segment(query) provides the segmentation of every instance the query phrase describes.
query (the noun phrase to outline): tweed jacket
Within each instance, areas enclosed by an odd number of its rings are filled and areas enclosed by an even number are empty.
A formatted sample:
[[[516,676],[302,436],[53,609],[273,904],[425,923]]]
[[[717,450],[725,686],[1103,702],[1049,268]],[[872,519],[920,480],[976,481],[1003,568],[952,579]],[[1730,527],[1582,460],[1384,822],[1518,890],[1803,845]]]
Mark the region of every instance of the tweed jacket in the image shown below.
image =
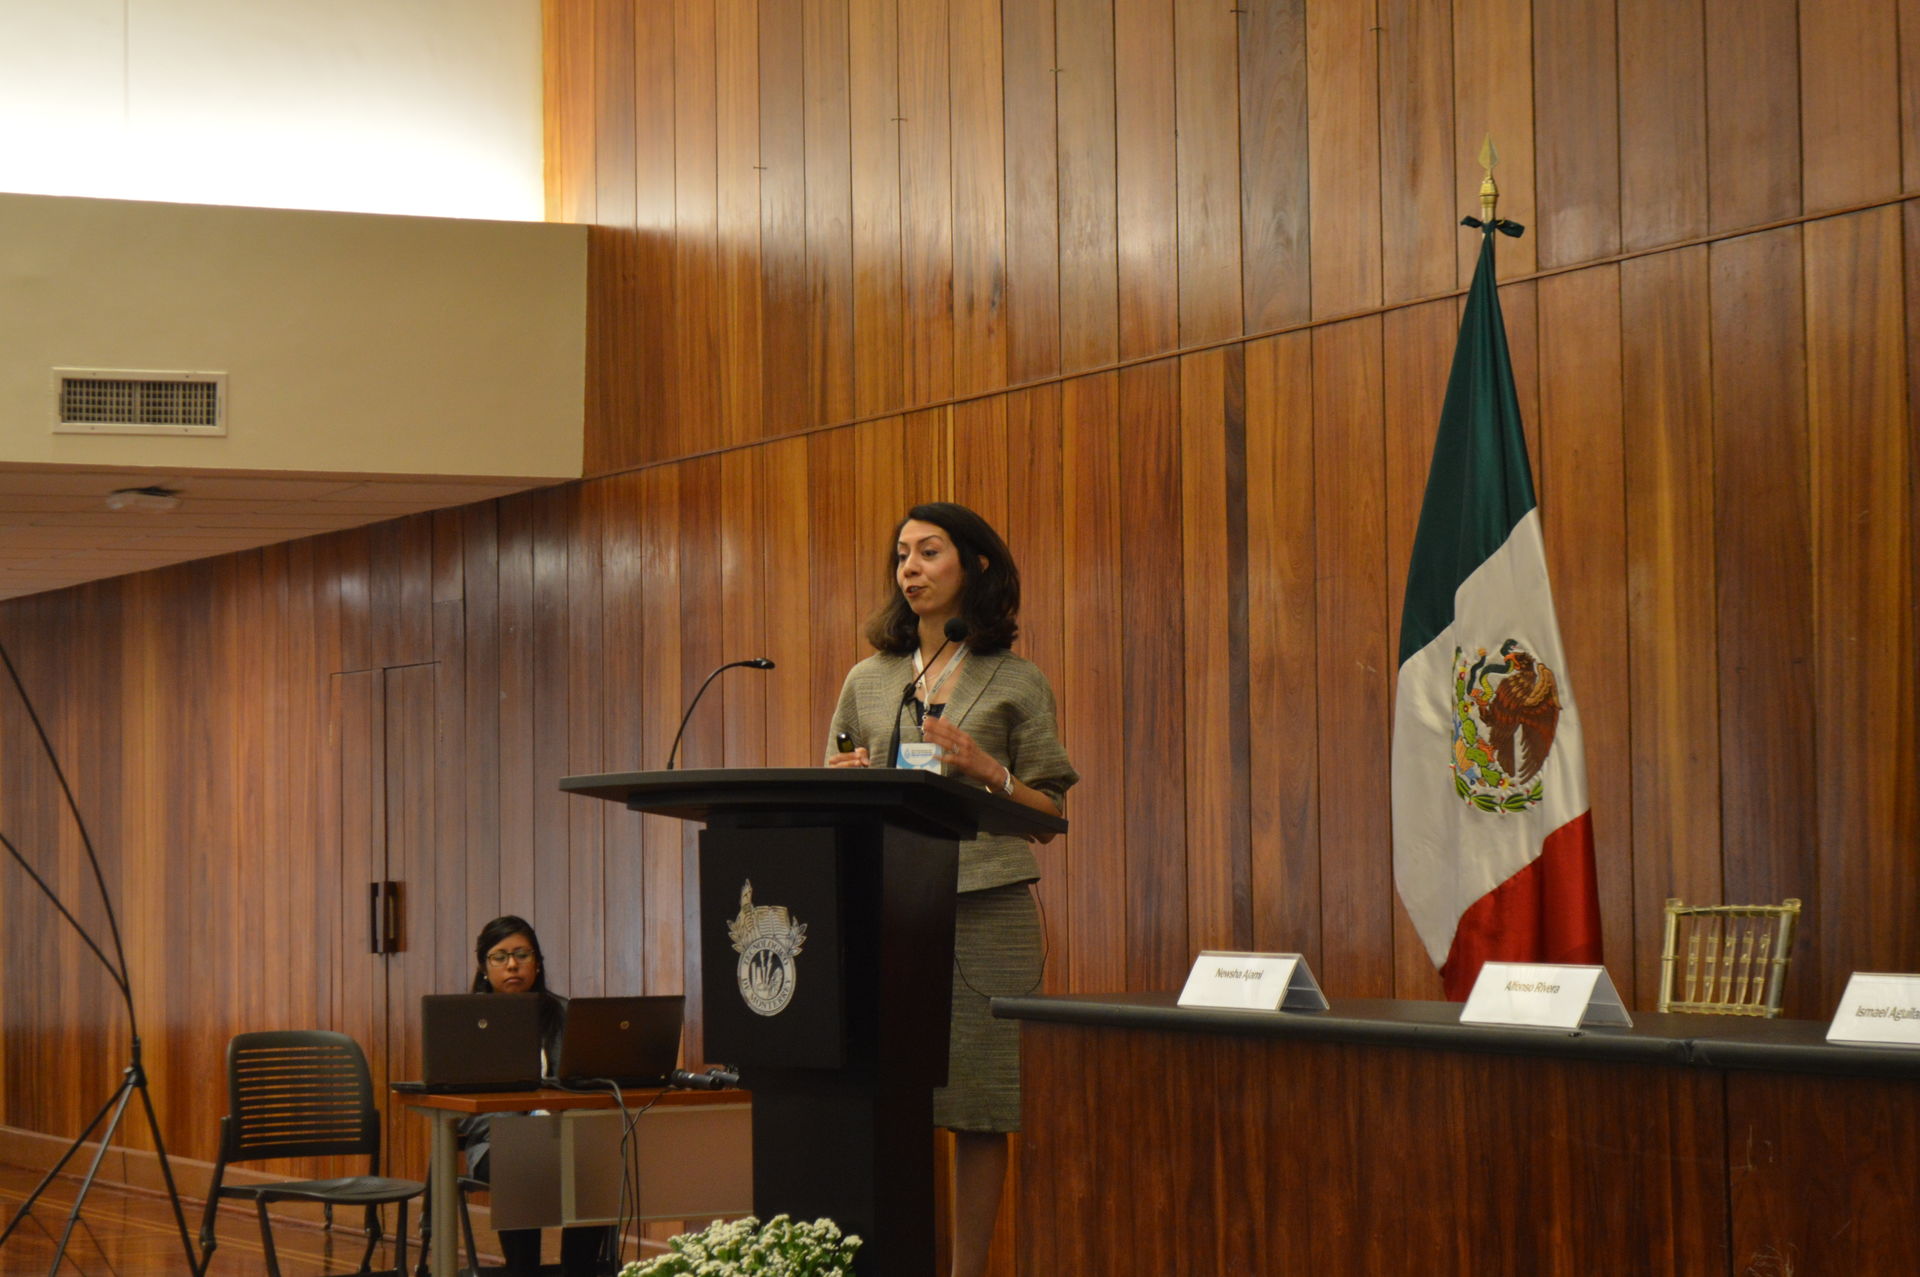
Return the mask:
[[[1020,782],[1047,795],[1059,809],[1065,792],[1079,779],[1058,738],[1056,707],[1050,684],[1036,665],[1007,650],[985,655],[969,652],[952,679],[943,718],[968,733],[983,752],[1010,768]],[[836,754],[836,734],[846,732],[856,747],[866,746],[875,766],[888,764],[885,754],[898,713],[903,743],[924,740],[910,710],[901,708],[901,694],[914,675],[912,654],[877,653],[856,664],[847,676],[828,733],[826,755]],[[987,836],[960,843],[958,891],[968,892],[1038,879],[1038,864],[1027,842],[1017,836]]]

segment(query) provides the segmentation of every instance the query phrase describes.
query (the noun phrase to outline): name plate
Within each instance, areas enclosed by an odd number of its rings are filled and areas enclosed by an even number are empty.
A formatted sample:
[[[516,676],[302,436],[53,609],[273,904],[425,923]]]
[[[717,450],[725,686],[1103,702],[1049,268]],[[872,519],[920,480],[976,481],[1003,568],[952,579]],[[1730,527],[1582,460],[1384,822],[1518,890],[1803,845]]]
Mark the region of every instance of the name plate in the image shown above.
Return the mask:
[[[1461,1013],[1460,1023],[1501,1026],[1574,1029],[1587,1025],[1614,1025],[1631,1027],[1631,1020],[1604,966],[1485,962]]]
[[[1910,1047],[1920,1047],[1920,975],[1856,972],[1851,976],[1827,1035],[1829,1042]]]
[[[1177,1002],[1181,1007],[1246,1010],[1327,1010],[1329,1004],[1300,954],[1268,954],[1221,951],[1201,951]]]

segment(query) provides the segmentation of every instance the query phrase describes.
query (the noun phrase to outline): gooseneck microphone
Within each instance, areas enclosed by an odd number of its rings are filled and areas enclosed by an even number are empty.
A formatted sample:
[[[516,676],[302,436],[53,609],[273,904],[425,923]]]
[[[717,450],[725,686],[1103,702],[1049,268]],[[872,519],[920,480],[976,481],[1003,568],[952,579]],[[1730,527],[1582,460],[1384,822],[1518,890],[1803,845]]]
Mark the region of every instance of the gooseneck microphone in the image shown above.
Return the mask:
[[[729,669],[740,667],[770,670],[777,668],[771,659],[760,657],[730,662],[719,666],[708,675],[690,702],[681,720],[670,750],[666,768],[674,769],[678,748],[692,714],[707,689],[720,674]]]
[[[903,690],[896,708],[895,719],[884,766],[897,766],[902,728],[902,711],[914,697],[915,690],[924,676],[924,671],[930,669],[948,645],[957,642],[964,642],[970,631],[968,623],[962,618],[954,617],[947,620],[943,628],[944,639],[933,655]]]

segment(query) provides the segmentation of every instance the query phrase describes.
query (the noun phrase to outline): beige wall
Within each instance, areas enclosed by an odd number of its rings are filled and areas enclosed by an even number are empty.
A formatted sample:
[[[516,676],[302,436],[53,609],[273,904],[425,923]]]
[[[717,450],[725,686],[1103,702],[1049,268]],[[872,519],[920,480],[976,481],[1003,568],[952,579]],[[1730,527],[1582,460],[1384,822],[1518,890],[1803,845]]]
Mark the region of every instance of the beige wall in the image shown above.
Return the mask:
[[[0,390],[0,462],[356,473],[570,477],[580,475],[584,362],[585,229],[575,226],[0,195]],[[228,434],[223,438],[54,435],[51,368],[222,371],[229,374]]]

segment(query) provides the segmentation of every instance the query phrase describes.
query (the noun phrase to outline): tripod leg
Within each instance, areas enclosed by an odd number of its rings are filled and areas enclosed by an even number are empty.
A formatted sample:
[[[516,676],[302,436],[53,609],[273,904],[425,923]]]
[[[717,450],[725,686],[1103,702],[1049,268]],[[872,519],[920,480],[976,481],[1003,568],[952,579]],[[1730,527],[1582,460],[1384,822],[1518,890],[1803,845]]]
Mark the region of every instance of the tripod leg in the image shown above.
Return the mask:
[[[82,1132],[69,1146],[59,1159],[22,1203],[0,1237],[0,1244],[4,1244],[41,1195],[84,1144],[93,1131],[121,1099],[122,1095],[129,1083],[124,1080]]]
[[[112,1117],[102,1134],[97,1150],[73,1202],[48,1277],[56,1277],[65,1255],[73,1231],[81,1211],[123,1115],[126,1105],[132,1094],[133,1087],[130,1076],[122,1084]]]
[[[204,1271],[208,1257],[196,1255],[177,1188],[171,1170],[163,1139],[149,1092],[143,1078],[136,1083],[143,1105],[165,1185],[192,1275],[199,1277]]]

